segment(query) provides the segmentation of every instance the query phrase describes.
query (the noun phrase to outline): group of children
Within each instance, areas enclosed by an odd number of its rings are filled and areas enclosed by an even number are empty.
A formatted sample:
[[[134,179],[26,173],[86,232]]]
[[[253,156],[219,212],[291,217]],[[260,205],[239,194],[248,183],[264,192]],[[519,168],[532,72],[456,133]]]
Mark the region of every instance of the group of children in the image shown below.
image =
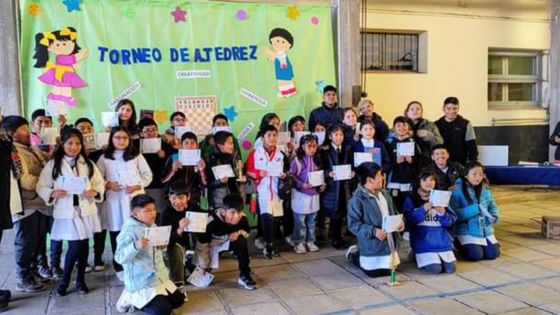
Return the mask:
[[[61,129],[58,145],[46,146],[40,142],[41,129],[52,125],[52,119],[41,109],[32,114],[33,133],[29,132],[27,120],[18,116],[4,117],[1,127],[13,138],[15,153],[13,157],[22,173],[13,172],[10,200],[16,232],[15,250],[17,290],[33,292],[44,288],[38,279],[60,278],[57,294],[66,296],[73,268],[77,267],[76,292],[88,293],[84,273],[104,270],[103,253],[107,231],[112,246],[114,271],[126,285],[117,307],[122,311],[133,307],[155,314],[166,314],[187,300],[182,289],[187,277],[198,268],[207,273],[215,269],[220,250],[232,251],[239,263],[238,285],[252,291],[258,287],[251,275],[248,241],[250,230],[249,221],[244,211],[246,203],[257,218],[255,245],[268,260],[279,255],[279,238],[299,254],[318,251],[317,238],[325,238],[327,224],[334,249],[348,249],[347,258],[371,276],[385,275],[399,263],[396,250],[402,232],[408,235],[418,267],[430,273],[455,271],[454,241],[463,255],[470,260],[493,259],[500,254],[491,226],[498,221],[498,210],[484,179],[483,168],[477,161],[464,166],[449,160],[448,144],[431,144],[427,154],[420,148],[413,122],[407,117],[397,116],[386,139],[376,135],[378,126],[387,126],[374,112],[372,102],[361,104],[362,116],[352,107],[341,109],[336,102],[336,88],[327,85],[322,106],[311,113],[309,132],[305,133],[305,117],[297,116],[289,120],[287,127],[290,137],[283,140],[281,119],[273,112],[263,116],[253,147],[244,162],[237,140],[229,129],[227,116],[218,113],[213,119],[213,132],[199,144],[197,136],[188,131],[179,136],[176,131],[187,125],[187,117],[181,111],[170,115],[170,128],[160,135],[156,121],[145,117],[136,122],[136,109],[132,100],[121,100],[116,107],[119,118],[118,126],[110,129],[108,144],[104,148],[87,147],[85,139],[94,133],[94,123],[87,118],[77,119],[73,127],[67,126],[64,117],[58,117]],[[145,230],[158,226],[171,226],[168,246],[151,246]],[[206,232],[185,232],[190,223],[185,212],[208,213]],[[433,189],[453,191],[449,207],[433,206],[429,198]],[[398,213],[404,214],[404,221],[393,234],[382,229],[383,218]],[[201,159],[193,165],[183,165],[178,156],[179,150],[201,150]],[[142,153],[144,140],[162,138],[158,152]],[[358,245],[350,246],[342,230],[345,220],[349,231],[357,238]],[[51,237],[51,267],[46,262],[46,233]],[[59,268],[63,240],[69,242],[63,269]],[[94,265],[88,266],[89,239],[94,241]],[[220,167],[232,170],[225,176],[216,169]],[[208,209],[200,208],[203,196],[207,199]],[[407,153],[402,154],[402,143],[408,144]],[[84,191],[74,191],[77,184]]]

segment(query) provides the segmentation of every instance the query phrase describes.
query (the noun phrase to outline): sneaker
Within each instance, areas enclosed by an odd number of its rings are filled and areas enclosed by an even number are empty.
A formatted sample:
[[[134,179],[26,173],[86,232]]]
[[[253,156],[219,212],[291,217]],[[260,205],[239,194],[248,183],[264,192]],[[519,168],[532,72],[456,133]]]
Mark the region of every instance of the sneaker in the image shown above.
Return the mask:
[[[277,257],[279,256],[279,252],[278,251],[274,246],[269,244],[268,246],[267,244],[263,250],[263,254],[267,259],[271,259],[276,256]]]
[[[0,303],[3,302],[7,302],[11,300],[11,292],[8,290],[0,290]]]
[[[17,282],[15,290],[19,292],[38,292],[43,290],[44,289],[44,285],[37,282],[34,277],[29,277],[27,278]]]
[[[291,236],[292,235],[289,235],[285,237],[285,240],[288,245],[290,245],[290,247],[295,247],[296,245]]]
[[[89,293],[89,289],[85,283],[76,283],[76,290],[78,294],[85,294]]]
[[[258,249],[260,250],[264,250],[265,248],[265,243],[263,239],[259,237],[260,238],[255,238],[254,242],[254,246]]]
[[[315,252],[319,251],[319,247],[313,242],[307,242],[306,244],[309,251],[311,252]]]
[[[124,271],[118,271],[120,272],[116,272],[116,275],[118,279],[122,282],[124,282]]]
[[[62,277],[64,272],[63,273],[63,269],[58,266],[53,266],[55,267],[51,267],[51,272],[53,276],[53,278],[58,279]]]
[[[100,272],[104,270],[105,266],[102,264],[100,265],[96,265],[93,267],[93,271],[96,272]]]
[[[63,296],[67,295],[67,290],[68,286],[64,284],[61,283],[57,289],[56,291],[57,295],[62,297]]]
[[[186,287],[184,282],[176,282],[174,283],[177,288],[177,290],[181,292],[183,294],[185,294],[186,290]]]
[[[345,241],[341,239],[338,240],[333,240],[332,245],[332,247],[338,250],[341,250],[346,249],[351,245]]]
[[[257,285],[255,281],[252,278],[250,274],[246,274],[248,275],[240,275],[237,282],[239,286],[243,289],[248,290],[253,290],[257,289]]]
[[[349,262],[351,261],[352,256],[359,253],[359,249],[357,245],[353,245],[349,247],[346,252],[345,255],[346,260]]]
[[[49,267],[44,265],[39,267],[38,266],[37,274],[41,279],[41,281],[48,281],[52,279],[53,277],[53,275]]]
[[[306,248],[304,243],[302,243],[298,244],[298,245],[294,247],[294,251],[299,254],[303,254],[307,252]]]
[[[90,273],[94,270],[93,269],[89,263],[88,263],[85,268],[85,273]]]

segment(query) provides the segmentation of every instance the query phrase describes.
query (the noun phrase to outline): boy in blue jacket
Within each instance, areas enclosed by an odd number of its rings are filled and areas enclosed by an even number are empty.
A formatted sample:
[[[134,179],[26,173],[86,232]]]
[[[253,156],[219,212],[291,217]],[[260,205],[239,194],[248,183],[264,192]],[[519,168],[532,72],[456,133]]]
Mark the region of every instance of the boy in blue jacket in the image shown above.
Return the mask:
[[[186,298],[169,278],[169,271],[164,263],[163,254],[165,247],[153,247],[145,236],[145,228],[155,227],[156,211],[155,200],[147,194],[141,194],[132,198],[130,205],[132,216],[126,220],[117,238],[117,248],[115,254],[115,260],[122,265],[124,272],[124,283],[125,287],[116,305],[119,312],[126,312],[132,307],[150,314],[171,314],[172,310],[181,306]]]
[[[347,260],[361,269],[370,277],[376,277],[389,275],[392,267],[400,263],[396,250],[396,239],[393,233],[387,233],[382,230],[383,217],[395,214],[391,197],[383,188],[384,177],[380,167],[371,161],[360,164],[356,172],[359,182],[358,188],[349,202],[347,220],[350,231],[357,236],[358,246],[354,245],[349,248],[346,254]],[[396,231],[400,232],[404,231],[404,224],[401,224]]]
[[[410,243],[415,256],[418,268],[428,273],[437,274],[443,271],[447,273],[453,273],[456,268],[456,259],[453,252],[453,241],[448,229],[452,227],[457,217],[455,213],[450,209],[442,207],[434,207],[430,200],[430,193],[436,186],[436,181],[437,175],[432,172],[422,172],[419,176],[410,195],[405,202],[404,209],[404,214],[410,234]]]

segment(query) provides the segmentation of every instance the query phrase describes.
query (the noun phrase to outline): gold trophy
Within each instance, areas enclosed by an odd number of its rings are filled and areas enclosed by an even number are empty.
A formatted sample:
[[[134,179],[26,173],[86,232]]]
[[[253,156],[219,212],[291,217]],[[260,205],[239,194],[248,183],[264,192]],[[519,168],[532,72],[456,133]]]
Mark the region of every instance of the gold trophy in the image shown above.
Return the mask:
[[[241,160],[237,160],[236,165],[236,170],[237,176],[236,180],[241,183],[245,183],[247,181],[246,177],[243,172],[244,162]]]

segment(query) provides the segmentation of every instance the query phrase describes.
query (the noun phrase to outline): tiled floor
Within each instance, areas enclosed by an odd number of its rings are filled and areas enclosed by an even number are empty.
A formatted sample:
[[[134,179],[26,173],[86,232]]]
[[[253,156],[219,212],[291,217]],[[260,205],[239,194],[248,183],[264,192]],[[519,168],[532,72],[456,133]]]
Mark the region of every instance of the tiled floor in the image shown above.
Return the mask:
[[[460,261],[456,274],[432,276],[423,274],[417,270],[414,264],[406,263],[400,266],[398,278],[402,285],[394,287],[387,286],[387,278],[371,279],[344,260],[343,253],[326,246],[316,253],[301,255],[290,252],[283,252],[281,257],[269,261],[256,254],[251,262],[260,289],[250,292],[238,289],[236,285],[236,260],[223,259],[213,285],[207,289],[188,288],[189,300],[176,314],[316,314],[324,313],[357,314],[560,314],[560,241],[546,240],[540,237],[540,215],[560,215],[560,191],[538,188],[502,186],[493,188],[501,211],[502,219],[496,230],[496,234],[502,245],[502,255],[498,260],[475,263]],[[92,292],[84,297],[71,292],[68,296],[62,298],[55,296],[51,290],[35,294],[14,293],[14,300],[6,314],[117,314],[114,306],[123,288],[110,269],[102,273],[87,274],[87,280]],[[0,286],[14,289],[12,244],[14,238],[10,232],[5,234],[0,251]]]

